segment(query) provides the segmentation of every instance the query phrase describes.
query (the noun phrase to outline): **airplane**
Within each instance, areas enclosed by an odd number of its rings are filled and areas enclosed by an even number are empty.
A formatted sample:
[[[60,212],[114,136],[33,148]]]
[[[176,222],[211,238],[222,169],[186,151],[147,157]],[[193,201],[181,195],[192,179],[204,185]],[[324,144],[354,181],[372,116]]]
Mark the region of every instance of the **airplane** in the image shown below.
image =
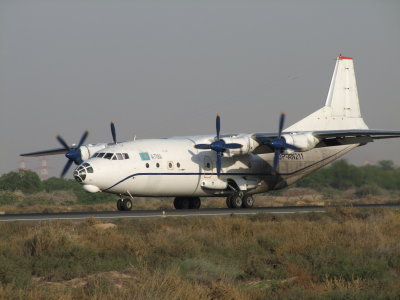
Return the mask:
[[[22,154],[20,156],[34,156],[64,154],[68,160],[61,174],[63,178],[73,163],[78,165],[73,174],[76,181],[82,184],[84,190],[91,193],[104,192],[118,195],[117,209],[121,211],[131,210],[133,197],[174,197],[174,208],[179,209],[199,209],[201,205],[201,197],[225,197],[227,208],[251,208],[254,203],[253,195],[284,188],[311,173],[341,157],[355,148],[380,139],[400,137],[400,131],[388,130],[370,130],[361,116],[354,67],[353,58],[338,55],[326,101],[324,106],[284,130],[285,114],[280,114],[278,131],[273,133],[221,134],[221,117],[216,115],[216,135],[174,137],[158,139],[141,139],[117,143],[115,125],[111,122],[112,143],[84,144],[89,132],[85,131],[77,145],[69,146],[61,136],[56,136],[62,148]]]

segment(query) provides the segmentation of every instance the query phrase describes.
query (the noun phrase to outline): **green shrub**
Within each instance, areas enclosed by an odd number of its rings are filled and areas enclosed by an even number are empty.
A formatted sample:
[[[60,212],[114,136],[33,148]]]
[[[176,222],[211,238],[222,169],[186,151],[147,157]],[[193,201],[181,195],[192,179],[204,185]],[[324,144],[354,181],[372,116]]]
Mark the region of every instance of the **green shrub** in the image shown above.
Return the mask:
[[[43,190],[43,186],[41,181],[38,175],[34,172],[26,170],[19,170],[17,171],[13,171],[3,175],[0,178],[0,189],[4,190],[13,191],[20,190],[25,193],[29,193],[38,192]]]
[[[382,191],[380,187],[375,184],[372,184],[368,185],[364,185],[360,187],[359,187],[355,190],[354,195],[358,198],[363,198],[370,195],[381,195],[382,193]]]

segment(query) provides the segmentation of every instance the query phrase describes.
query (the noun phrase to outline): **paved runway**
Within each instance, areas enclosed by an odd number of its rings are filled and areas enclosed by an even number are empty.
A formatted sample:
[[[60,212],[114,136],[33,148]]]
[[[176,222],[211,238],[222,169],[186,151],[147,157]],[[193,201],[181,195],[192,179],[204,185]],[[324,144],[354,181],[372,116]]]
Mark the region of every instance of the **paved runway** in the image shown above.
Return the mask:
[[[192,210],[139,210],[125,211],[89,212],[76,212],[54,213],[41,213],[19,214],[8,214],[0,215],[0,222],[25,221],[29,221],[34,222],[38,221],[59,220],[83,220],[90,217],[96,219],[108,220],[119,219],[137,219],[154,218],[177,217],[206,216],[218,216],[241,215],[252,215],[264,213],[275,214],[312,213],[322,213],[326,212],[327,206],[285,206],[283,207],[267,207],[247,209],[210,208],[206,209]],[[367,208],[386,207],[394,209],[400,209],[400,204],[358,204],[351,207]]]

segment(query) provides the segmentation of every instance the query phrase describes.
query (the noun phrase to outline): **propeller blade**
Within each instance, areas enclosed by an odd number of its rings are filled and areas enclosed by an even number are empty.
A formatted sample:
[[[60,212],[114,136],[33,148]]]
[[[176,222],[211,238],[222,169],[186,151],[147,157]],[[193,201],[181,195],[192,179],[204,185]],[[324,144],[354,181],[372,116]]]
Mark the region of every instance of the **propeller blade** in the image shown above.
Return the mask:
[[[243,145],[236,143],[228,143],[230,144],[225,144],[224,147],[226,149],[239,149],[243,147]]]
[[[278,139],[279,138],[281,138],[281,134],[283,129],[285,117],[285,114],[283,113],[281,113],[279,123]]]
[[[71,150],[70,149],[70,148],[65,141],[60,135],[57,135],[56,137],[58,141],[62,144],[67,151]]]
[[[86,130],[82,136],[79,142],[77,147],[75,148],[78,148],[82,146],[86,139],[89,133],[87,130]]]
[[[54,155],[61,154],[65,154],[67,150],[64,147],[62,148],[53,149],[40,151],[28,153],[19,154],[21,155],[19,156],[35,157],[43,156],[48,155]]]
[[[193,146],[197,149],[211,149],[211,145],[209,144],[197,144]]]
[[[300,151],[300,148],[297,147],[293,145],[285,143],[284,146],[286,148],[296,151]]]
[[[115,145],[117,143],[116,136],[116,131],[114,122],[111,122],[110,127],[111,125],[111,129],[112,137]]]
[[[278,170],[279,161],[280,153],[280,149],[275,149],[274,159],[273,166],[273,174],[276,174],[277,168]]]
[[[216,119],[216,126],[217,140],[220,140],[220,116],[221,115],[217,114]]]
[[[66,174],[71,166],[73,162],[73,160],[68,160],[62,171],[61,176],[62,179]]]
[[[217,152],[216,169],[217,167],[217,176],[220,177],[222,165],[222,154],[221,152]]]

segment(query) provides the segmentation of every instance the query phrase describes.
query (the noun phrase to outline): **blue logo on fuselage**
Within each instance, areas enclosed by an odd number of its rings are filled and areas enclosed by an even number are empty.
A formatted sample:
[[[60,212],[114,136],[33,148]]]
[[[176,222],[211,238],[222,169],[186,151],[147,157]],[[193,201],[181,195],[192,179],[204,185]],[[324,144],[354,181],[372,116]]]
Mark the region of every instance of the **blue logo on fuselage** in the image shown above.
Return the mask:
[[[142,152],[140,153],[139,153],[142,160],[147,161],[145,160],[150,160],[150,157],[148,153],[146,152]]]

